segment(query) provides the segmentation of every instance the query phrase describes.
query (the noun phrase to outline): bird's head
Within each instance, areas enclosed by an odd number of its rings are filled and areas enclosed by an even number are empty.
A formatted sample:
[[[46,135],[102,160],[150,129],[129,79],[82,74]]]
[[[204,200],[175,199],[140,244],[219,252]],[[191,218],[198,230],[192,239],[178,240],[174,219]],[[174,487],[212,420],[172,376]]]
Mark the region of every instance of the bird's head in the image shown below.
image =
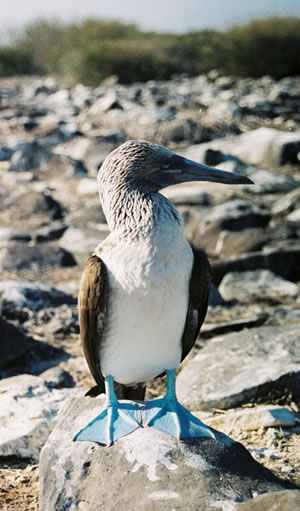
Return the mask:
[[[108,155],[99,171],[98,176],[99,188],[110,183],[122,183],[135,186],[140,186],[155,191],[162,189],[169,186],[185,182],[196,181],[203,181],[216,182],[228,184],[253,184],[249,178],[233,173],[210,167],[179,156],[172,151],[160,145],[141,140],[132,140],[125,143]]]

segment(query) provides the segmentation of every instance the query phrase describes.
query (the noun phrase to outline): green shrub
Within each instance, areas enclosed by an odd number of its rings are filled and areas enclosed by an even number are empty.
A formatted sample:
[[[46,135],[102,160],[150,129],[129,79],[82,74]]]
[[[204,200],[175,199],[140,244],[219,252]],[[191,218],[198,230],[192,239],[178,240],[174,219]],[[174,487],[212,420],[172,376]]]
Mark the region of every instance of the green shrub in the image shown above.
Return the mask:
[[[22,33],[8,46],[0,48],[0,75],[32,73],[45,74],[56,74],[72,83],[80,81],[86,84],[96,85],[104,78],[113,74],[118,75],[121,81],[127,83],[152,79],[168,79],[174,74],[186,73],[190,75],[205,73],[215,69],[224,74],[256,77],[268,74],[276,78],[300,73],[299,49],[300,45],[300,18],[266,18],[224,31],[208,30],[188,32],[181,35],[141,31],[136,25],[113,21],[106,21],[99,19],[87,19],[79,23],[64,24],[57,20],[38,20],[26,26]]]
[[[35,70],[31,55],[28,52],[6,46],[0,48],[0,76],[4,77],[16,75],[33,74]]]

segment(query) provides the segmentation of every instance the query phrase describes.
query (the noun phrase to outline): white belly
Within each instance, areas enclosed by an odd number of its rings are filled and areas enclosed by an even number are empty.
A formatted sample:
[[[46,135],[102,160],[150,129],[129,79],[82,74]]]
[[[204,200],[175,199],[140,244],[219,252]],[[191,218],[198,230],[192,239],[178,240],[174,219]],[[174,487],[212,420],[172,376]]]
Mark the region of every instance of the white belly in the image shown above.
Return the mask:
[[[180,231],[165,239],[160,248],[145,242],[119,244],[116,246],[108,240],[100,248],[99,255],[108,268],[109,282],[108,322],[105,327],[104,341],[101,348],[100,357],[101,370],[104,376],[111,375],[117,382],[129,385],[149,380],[167,369],[173,369],[179,367],[181,356],[181,339],[185,323],[188,304],[188,289],[193,260],[192,250]]]

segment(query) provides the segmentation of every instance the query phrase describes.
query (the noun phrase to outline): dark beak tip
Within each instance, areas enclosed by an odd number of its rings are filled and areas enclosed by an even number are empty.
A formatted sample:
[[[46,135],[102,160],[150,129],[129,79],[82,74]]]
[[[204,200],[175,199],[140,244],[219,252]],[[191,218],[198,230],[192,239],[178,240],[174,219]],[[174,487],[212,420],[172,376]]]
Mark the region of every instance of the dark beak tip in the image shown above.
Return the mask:
[[[253,185],[255,184],[250,178],[246,177],[244,179],[244,184],[249,185]]]

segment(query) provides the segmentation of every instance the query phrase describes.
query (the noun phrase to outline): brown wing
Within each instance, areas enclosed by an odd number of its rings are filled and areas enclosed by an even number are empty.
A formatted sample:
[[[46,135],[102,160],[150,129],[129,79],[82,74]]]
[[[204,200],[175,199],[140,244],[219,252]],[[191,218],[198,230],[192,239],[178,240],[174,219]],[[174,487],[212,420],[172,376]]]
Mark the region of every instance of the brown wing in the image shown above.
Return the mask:
[[[101,342],[103,335],[107,306],[108,282],[107,271],[105,265],[101,259],[94,255],[87,260],[85,265],[81,280],[78,301],[78,307],[80,330],[81,340],[85,356],[90,370],[99,388],[99,393],[104,391],[104,380],[100,368],[99,358]]]
[[[182,356],[181,361],[185,358],[193,346],[198,336],[202,324],[206,315],[210,290],[211,280],[211,268],[207,257],[204,251],[198,248],[192,246],[194,257],[194,263],[190,279],[189,292],[189,306],[184,330],[182,338]]]
[[[108,278],[106,266],[99,257],[92,255],[87,261],[82,275],[78,300],[78,305],[80,329],[81,340],[85,356],[90,370],[97,384],[86,394],[93,397],[105,391],[104,380],[100,366],[100,349],[104,331],[108,305]],[[115,383],[115,388],[116,394],[119,399],[144,399],[145,388],[141,386],[132,387],[128,388],[121,384]]]

